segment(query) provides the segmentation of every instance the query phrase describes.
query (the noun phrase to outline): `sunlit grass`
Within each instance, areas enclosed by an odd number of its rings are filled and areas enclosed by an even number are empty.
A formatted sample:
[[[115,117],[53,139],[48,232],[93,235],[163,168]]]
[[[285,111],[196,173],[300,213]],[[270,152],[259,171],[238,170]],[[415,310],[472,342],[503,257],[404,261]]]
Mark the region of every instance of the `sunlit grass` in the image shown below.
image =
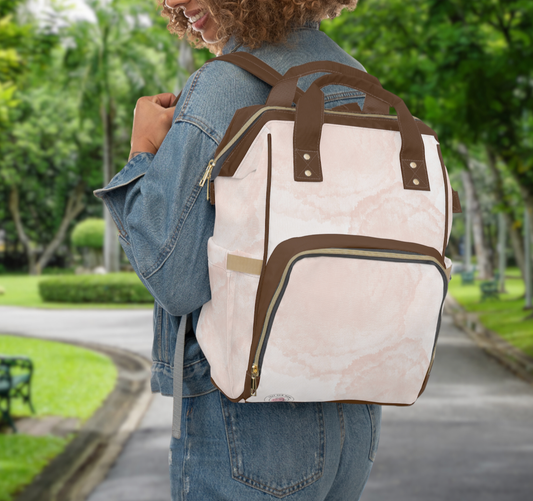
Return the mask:
[[[34,370],[31,384],[32,400],[36,413],[31,415],[31,410],[18,399],[12,400],[12,417],[32,416],[41,417],[50,415],[78,418],[82,424],[98,409],[115,386],[117,375],[117,370],[113,362],[107,356],[82,348],[62,343],[8,335],[0,335],[0,355],[22,355],[30,357],[34,365]],[[62,452],[67,444],[76,435],[72,432],[66,439],[49,435],[40,437],[20,434],[0,434],[0,501],[11,501],[16,493],[26,485],[55,457]]]
[[[76,417],[85,420],[98,408],[114,386],[117,375],[117,369],[111,360],[102,354],[68,344],[9,335],[0,335],[0,353],[6,355],[22,355],[30,357],[34,366],[33,378],[31,384],[33,401],[37,416],[51,415],[55,416]],[[17,399],[13,401],[12,414],[20,416],[31,416],[31,410]]]
[[[152,309],[154,305],[149,303],[139,304],[130,303],[128,304],[94,303],[59,303],[43,302],[39,294],[38,288],[38,284],[41,279],[50,278],[51,275],[36,276],[4,274],[0,276],[0,289],[4,289],[4,294],[0,294],[0,306],[18,306],[57,309],[92,309],[96,308],[111,309],[130,309],[137,308]]]
[[[449,287],[449,292],[467,311],[476,312],[484,326],[500,335],[510,343],[533,357],[533,319],[526,319],[533,311],[523,309],[525,305],[524,295],[525,291],[524,283],[517,268],[509,268],[505,275],[517,278],[506,278],[505,285],[506,293],[500,293],[500,299],[489,299],[481,301],[480,279],[473,284],[462,285],[460,274],[453,275]]]
[[[55,457],[62,452],[72,437],[64,438],[49,436],[37,437],[19,434],[17,435],[0,435],[0,490],[0,501],[12,501],[14,495],[26,485]]]

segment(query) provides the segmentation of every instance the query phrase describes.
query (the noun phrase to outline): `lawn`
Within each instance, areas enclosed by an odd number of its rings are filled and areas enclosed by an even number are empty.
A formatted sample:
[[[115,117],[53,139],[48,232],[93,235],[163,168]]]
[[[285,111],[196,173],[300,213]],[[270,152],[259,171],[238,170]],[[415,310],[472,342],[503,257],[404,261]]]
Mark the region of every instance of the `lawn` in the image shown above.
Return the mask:
[[[524,283],[517,268],[511,268],[507,270],[506,276],[515,278],[506,278],[505,285],[507,293],[500,293],[500,299],[491,299],[481,302],[481,294],[479,286],[481,281],[476,279],[475,284],[462,285],[460,274],[454,275],[449,285],[449,292],[467,311],[476,312],[484,326],[500,335],[511,344],[520,349],[530,356],[533,356],[533,319],[526,320],[533,310],[524,310],[525,301],[524,296],[525,290]]]
[[[0,294],[0,306],[18,306],[44,308],[59,309],[92,309],[96,308],[113,309],[121,308],[128,309],[139,308],[152,309],[154,304],[135,304],[131,303],[127,304],[95,303],[59,303],[43,302],[38,291],[38,282],[42,279],[50,278],[51,275],[35,276],[2,274],[0,277],[0,289],[4,289],[4,294]]]
[[[29,356],[35,365],[32,382],[32,399],[36,412],[35,417],[52,415],[78,418],[82,424],[97,410],[115,386],[117,370],[111,359],[101,354],[82,348],[62,343],[8,335],[0,335],[0,353],[10,355],[22,355]],[[65,438],[54,437],[50,435],[39,437],[20,434],[0,434],[0,501],[10,501],[15,493],[30,482],[35,475],[54,457],[61,452],[74,436],[74,433]],[[32,416],[30,409],[17,400],[13,400],[12,415],[16,417],[25,416]]]

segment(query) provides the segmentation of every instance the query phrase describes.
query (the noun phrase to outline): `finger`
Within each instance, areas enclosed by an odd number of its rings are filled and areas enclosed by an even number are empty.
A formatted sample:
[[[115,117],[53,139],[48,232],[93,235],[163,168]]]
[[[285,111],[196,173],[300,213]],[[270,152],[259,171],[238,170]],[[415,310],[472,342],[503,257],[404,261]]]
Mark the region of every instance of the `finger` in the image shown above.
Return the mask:
[[[161,93],[163,94],[159,94],[155,97],[159,98],[159,103],[162,107],[167,108],[169,108],[173,103],[176,97],[173,93]]]

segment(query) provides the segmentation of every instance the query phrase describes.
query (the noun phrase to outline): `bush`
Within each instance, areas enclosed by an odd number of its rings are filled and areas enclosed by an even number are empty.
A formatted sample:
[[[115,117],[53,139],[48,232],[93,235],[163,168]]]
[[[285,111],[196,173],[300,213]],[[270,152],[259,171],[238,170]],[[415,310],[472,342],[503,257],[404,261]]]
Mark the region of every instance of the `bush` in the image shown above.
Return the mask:
[[[105,275],[68,275],[42,279],[39,283],[39,292],[44,302],[88,303],[152,303],[154,299],[139,279],[135,273],[114,273]]]
[[[103,248],[104,242],[105,223],[103,219],[97,218],[88,218],[76,225],[72,233],[71,238],[72,244],[78,247],[87,247],[95,249],[99,249]]]

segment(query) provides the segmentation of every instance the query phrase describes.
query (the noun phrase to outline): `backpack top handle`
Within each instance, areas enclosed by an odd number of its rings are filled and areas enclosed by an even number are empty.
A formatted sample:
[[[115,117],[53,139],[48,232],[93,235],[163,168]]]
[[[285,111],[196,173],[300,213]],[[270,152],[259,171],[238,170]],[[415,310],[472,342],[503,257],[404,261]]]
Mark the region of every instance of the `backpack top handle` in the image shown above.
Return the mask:
[[[426,167],[424,143],[420,132],[412,115],[402,99],[372,82],[366,73],[352,68],[353,71],[359,72],[357,76],[332,74],[321,77],[314,81],[299,101],[297,106],[294,130],[294,181],[313,182],[323,181],[320,156],[320,141],[324,119],[324,95],[320,88],[334,84],[346,86],[358,89],[396,109],[402,142],[400,154],[400,163],[404,189],[430,191],[429,181]],[[282,92],[286,96],[296,87],[295,77],[284,82],[285,89],[278,85],[270,94],[276,96],[273,91]]]

